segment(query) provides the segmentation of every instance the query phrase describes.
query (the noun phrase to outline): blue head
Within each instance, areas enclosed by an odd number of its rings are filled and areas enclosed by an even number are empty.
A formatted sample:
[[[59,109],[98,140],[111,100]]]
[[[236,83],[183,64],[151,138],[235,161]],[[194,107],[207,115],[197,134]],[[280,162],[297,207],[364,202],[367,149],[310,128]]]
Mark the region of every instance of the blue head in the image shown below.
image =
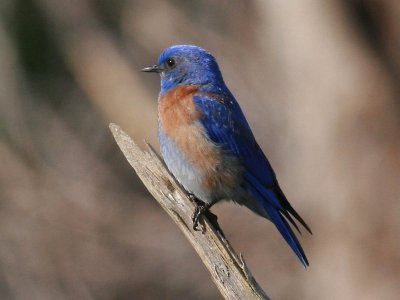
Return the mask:
[[[159,57],[156,65],[145,68],[141,71],[150,72],[156,72],[160,74],[161,80],[161,94],[179,85],[198,85],[205,91],[210,91],[225,90],[226,88],[221,73],[214,57],[207,51],[197,46],[189,45],[175,45],[164,50]]]

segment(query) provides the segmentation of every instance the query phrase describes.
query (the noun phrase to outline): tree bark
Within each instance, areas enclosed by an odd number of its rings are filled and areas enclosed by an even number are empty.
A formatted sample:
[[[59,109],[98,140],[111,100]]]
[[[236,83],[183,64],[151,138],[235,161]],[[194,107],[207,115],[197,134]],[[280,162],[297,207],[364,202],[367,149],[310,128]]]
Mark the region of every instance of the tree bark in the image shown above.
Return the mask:
[[[237,255],[225,238],[219,227],[218,231],[209,220],[203,216],[201,222],[201,231],[196,231],[193,229],[191,216],[196,206],[181,186],[176,182],[152,147],[148,144],[148,151],[141,150],[129,136],[118,126],[114,124],[110,124],[110,128],[115,139],[121,150],[142,181],[149,191],[182,231],[196,251],[209,271],[214,282],[225,299],[269,299],[265,293],[256,281],[244,261],[242,255]]]

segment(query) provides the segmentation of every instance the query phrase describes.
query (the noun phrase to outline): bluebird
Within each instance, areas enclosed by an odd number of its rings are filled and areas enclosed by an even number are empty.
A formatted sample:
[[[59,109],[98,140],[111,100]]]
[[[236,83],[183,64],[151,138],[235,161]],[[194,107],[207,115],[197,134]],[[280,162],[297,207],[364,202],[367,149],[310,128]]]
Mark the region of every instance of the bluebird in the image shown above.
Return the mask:
[[[199,200],[193,218],[193,228],[197,229],[199,218],[210,209],[213,204],[222,200],[230,200],[240,205],[244,205],[258,215],[270,220],[275,226],[297,256],[304,267],[308,266],[308,260],[300,244],[289,223],[301,234],[295,219],[311,234],[310,228],[291,205],[280,188],[275,174],[268,160],[259,146],[239,105],[225,83],[215,58],[207,51],[197,46],[189,45],[176,45],[163,50],[155,65],[142,69],[142,71],[159,73],[161,80],[161,89],[158,100],[158,136],[162,156],[169,170],[186,190]]]

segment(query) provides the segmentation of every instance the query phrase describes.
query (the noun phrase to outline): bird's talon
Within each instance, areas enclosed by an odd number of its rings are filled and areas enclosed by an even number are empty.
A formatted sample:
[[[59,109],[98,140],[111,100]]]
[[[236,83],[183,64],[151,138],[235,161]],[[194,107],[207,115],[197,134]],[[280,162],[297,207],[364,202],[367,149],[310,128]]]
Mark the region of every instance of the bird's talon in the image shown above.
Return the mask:
[[[191,193],[189,193],[187,194],[189,199],[193,202],[196,202],[197,199],[195,195]]]
[[[198,231],[198,227],[200,219],[200,218],[207,210],[207,206],[205,205],[197,205],[192,215],[193,226],[193,230]]]
[[[193,226],[193,230],[197,231],[199,216],[199,209],[197,205],[193,213],[191,219],[192,217]]]

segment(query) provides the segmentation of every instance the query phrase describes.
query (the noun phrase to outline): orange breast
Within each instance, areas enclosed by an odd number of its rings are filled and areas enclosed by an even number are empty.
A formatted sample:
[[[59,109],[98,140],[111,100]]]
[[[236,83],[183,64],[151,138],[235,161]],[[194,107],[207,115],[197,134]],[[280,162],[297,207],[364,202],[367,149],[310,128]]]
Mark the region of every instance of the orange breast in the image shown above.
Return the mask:
[[[186,159],[202,173],[204,174],[203,185],[210,188],[223,183],[231,186],[236,184],[237,173],[226,168],[220,149],[205,135],[203,127],[197,122],[202,116],[201,112],[197,109],[193,101],[193,96],[198,90],[198,86],[179,86],[161,95],[159,101],[159,122],[160,130],[172,140],[175,142],[180,151],[184,154]]]
[[[218,153],[215,145],[206,139],[201,127],[194,122],[201,118],[201,114],[193,102],[193,94],[197,92],[198,86],[178,86],[162,95],[159,100],[159,119],[160,127],[169,138],[173,140],[183,153],[185,154],[186,158],[199,168],[203,170],[208,169],[215,165]]]
[[[193,103],[193,94],[198,90],[198,86],[179,86],[168,91],[160,96],[158,108],[159,110],[159,121],[165,133],[172,136],[176,135],[175,131],[184,126],[192,124],[195,120],[199,119],[201,115]]]

